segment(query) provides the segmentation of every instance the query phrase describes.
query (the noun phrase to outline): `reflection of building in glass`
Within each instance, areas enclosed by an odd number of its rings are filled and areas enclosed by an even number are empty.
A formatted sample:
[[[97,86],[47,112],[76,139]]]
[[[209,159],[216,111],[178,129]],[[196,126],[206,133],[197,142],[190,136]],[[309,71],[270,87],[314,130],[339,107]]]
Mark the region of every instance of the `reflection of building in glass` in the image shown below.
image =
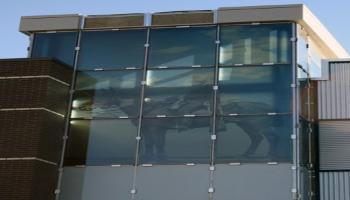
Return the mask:
[[[317,167],[315,126],[317,122],[316,103],[316,83],[311,78],[324,79],[321,69],[321,59],[341,58],[348,56],[346,52],[310,12],[305,6],[299,5],[252,7],[224,8],[214,11],[197,11],[144,14],[97,16],[82,17],[77,15],[56,16],[62,23],[51,21],[53,17],[34,18],[26,17],[22,19],[21,30],[33,38],[31,57],[55,57],[73,68],[74,74],[68,117],[66,121],[65,134],[55,200],[125,199],[169,200],[186,199],[248,199],[252,200],[317,199],[316,178]],[[38,19],[54,24],[37,28]]]

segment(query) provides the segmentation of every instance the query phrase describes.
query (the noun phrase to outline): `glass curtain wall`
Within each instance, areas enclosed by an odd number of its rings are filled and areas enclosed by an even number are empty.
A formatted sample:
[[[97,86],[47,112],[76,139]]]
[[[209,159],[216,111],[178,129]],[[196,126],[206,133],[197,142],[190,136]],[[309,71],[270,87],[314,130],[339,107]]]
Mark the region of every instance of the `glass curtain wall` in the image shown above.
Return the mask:
[[[112,197],[116,192],[106,191],[103,187],[108,181],[96,178],[102,176],[108,178],[106,167],[111,166],[121,167],[112,172],[111,178],[125,169],[130,179],[122,183],[115,180],[115,184],[122,184],[124,198],[137,185],[138,179],[142,188],[143,178],[137,179],[134,171],[122,167],[127,166],[156,165],[154,166],[204,164],[227,163],[292,162],[292,146],[290,136],[293,132],[292,121],[292,49],[290,39],[292,35],[292,23],[281,23],[277,24],[243,25],[228,25],[210,26],[182,28],[169,27],[113,31],[109,30],[89,31],[82,31],[80,51],[77,67],[77,75],[71,116],[69,136],[64,160],[65,170],[64,175],[69,181],[63,183],[66,193],[70,191],[69,183],[84,185],[85,189],[93,186],[86,181],[92,177],[102,185],[93,189],[99,193]],[[138,168],[139,176],[157,178],[156,169]],[[40,54],[35,53],[44,40],[37,38],[34,47],[33,57]],[[196,176],[201,177],[208,172],[206,167],[199,165],[200,171]],[[185,176],[192,174],[191,170],[174,168],[174,174],[177,169]],[[85,166],[82,171],[77,172],[72,166]],[[61,198],[65,200],[85,198],[79,196]],[[207,189],[196,188],[207,196]],[[143,193],[153,197],[151,192],[147,190]],[[68,173],[76,178],[73,182]]]
[[[222,25],[220,32],[220,48],[218,60],[216,60],[216,27],[166,28],[152,28],[150,32],[150,42],[144,78],[144,59],[147,29],[112,31],[86,31],[82,32],[77,80],[74,95],[71,126],[72,138],[69,142],[65,162],[75,164],[134,164],[135,142],[132,138],[137,136],[138,127],[141,126],[140,163],[182,164],[195,162],[208,163],[210,152],[210,135],[214,122],[218,138],[215,152],[216,162],[236,162],[291,161],[291,145],[288,139],[291,132],[292,92],[290,86],[292,82],[291,63],[292,54],[291,47],[291,24],[286,23],[275,24],[245,25]],[[37,34],[32,57],[39,57],[45,54],[60,58],[65,62],[73,62],[69,51],[74,51],[76,33],[58,33],[54,34]],[[217,105],[213,106],[214,100],[213,89],[215,77],[218,81]],[[197,141],[198,148],[188,149],[193,155],[177,145],[196,145]],[[142,125],[138,122],[141,101],[143,105],[142,114]],[[141,83],[145,81],[144,93],[141,97]],[[216,121],[212,120],[214,106],[216,110]],[[75,144],[75,140],[83,145]]]
[[[76,47],[78,32],[59,32],[57,33],[35,33],[34,37],[34,41],[32,49],[32,53],[31,57],[36,58],[53,58],[62,62],[72,67],[73,67],[74,63],[75,47]]]
[[[264,25],[229,25],[221,26],[220,38],[221,38],[220,48],[219,83],[217,113],[217,141],[215,155],[216,163],[241,162],[267,162],[271,161],[282,162],[291,162],[292,150],[290,137],[292,130],[292,53],[290,39],[292,35],[292,24],[266,24]]]
[[[299,112],[299,136],[300,150],[299,157],[300,157],[301,177],[304,183],[302,185],[301,192],[305,199],[316,199],[316,190],[315,192],[316,184],[315,157],[315,145],[316,137],[315,139],[314,117],[315,117],[313,112],[315,104],[314,105],[315,100],[312,94],[315,89],[311,82],[311,77],[321,77],[320,59],[316,66],[314,62],[314,56],[312,52],[313,47],[310,43],[308,36],[304,29],[300,26],[298,26],[297,60],[298,64],[298,73],[297,80],[298,78]]]

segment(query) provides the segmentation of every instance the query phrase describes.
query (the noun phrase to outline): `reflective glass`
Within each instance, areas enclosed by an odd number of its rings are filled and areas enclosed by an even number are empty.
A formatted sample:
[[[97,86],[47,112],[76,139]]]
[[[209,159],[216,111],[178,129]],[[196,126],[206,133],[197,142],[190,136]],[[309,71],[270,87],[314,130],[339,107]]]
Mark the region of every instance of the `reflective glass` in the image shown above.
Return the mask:
[[[65,159],[65,165],[100,165],[123,164],[133,164],[136,150],[136,142],[135,138],[137,134],[137,127],[138,119],[119,119],[117,120],[72,120],[71,123],[70,130]]]
[[[314,78],[320,78],[322,75],[321,67],[322,63],[322,57],[318,49],[320,48],[314,43],[315,42],[310,41],[309,47],[308,51],[309,49],[310,65],[309,72],[311,77]]]
[[[310,149],[309,140],[309,130],[310,132],[309,126],[309,122],[305,119],[301,117],[300,116],[299,122],[300,126],[299,127],[299,136],[300,148],[299,152],[300,162],[302,165],[305,165],[309,163],[309,147]]]
[[[140,157],[141,164],[145,163],[150,164],[150,163],[161,164],[174,164],[197,163],[209,163],[211,141],[210,138],[210,134],[211,122],[209,117],[188,117],[184,118],[156,118],[150,119],[144,118],[142,124],[142,135]]]
[[[188,114],[205,115],[209,115],[212,110],[212,99],[213,90],[212,88],[214,80],[214,68],[204,68],[200,69],[181,69],[159,70],[149,70],[147,73],[147,84],[145,94],[144,115],[148,116],[165,115],[176,116]]]
[[[309,70],[308,67],[308,50],[307,45],[308,47],[307,41],[307,37],[306,32],[299,29],[298,28],[298,33],[297,50],[297,62],[300,67],[307,71]]]
[[[222,26],[221,30],[220,65],[246,64],[276,63],[291,63],[291,44],[290,39],[292,35],[292,24],[264,24],[262,25],[238,25]]]
[[[189,66],[196,65],[207,66],[211,66],[215,64],[215,53],[216,27],[197,27],[193,28],[167,28],[151,29],[150,39],[149,67],[164,66],[174,67],[177,66]]]
[[[79,69],[88,69],[99,68],[110,69],[132,67],[137,67],[142,68],[144,64],[144,46],[146,42],[147,36],[146,30],[124,30],[120,31],[91,31],[83,32],[81,42],[81,51],[79,57]]]
[[[218,107],[218,113],[227,115],[235,113],[244,114],[254,114],[276,112],[276,113],[291,112],[292,108],[292,92],[291,88],[292,78],[292,68],[288,65],[282,65],[280,66],[243,67],[238,67],[220,68],[219,73],[219,93],[218,98],[219,102]]]
[[[114,71],[92,72],[79,72],[77,78],[76,87],[76,91],[74,95],[73,108],[71,118],[83,118],[100,117],[109,118],[123,116],[137,116],[139,112],[140,96],[140,83],[142,79],[142,71],[128,70],[126,71]]]
[[[311,90],[308,88],[310,87],[309,80],[307,79],[303,79],[299,78],[298,80],[299,86],[299,91],[298,89],[299,95],[299,103],[300,103],[299,107],[299,111],[300,115],[307,119],[310,117],[311,109],[311,104],[309,106],[309,100],[311,103],[310,93]]]
[[[77,34],[76,32],[61,32],[57,33],[36,33],[35,35],[32,53],[31,58],[54,58],[70,66],[74,65],[75,48],[76,44]]]
[[[292,115],[280,115],[272,116],[262,115],[260,116],[246,116],[224,117],[219,117],[217,121],[217,139],[215,155],[215,159],[217,163],[238,162],[258,162],[279,161],[277,162],[291,161],[292,150],[291,141],[292,141],[290,137],[293,132],[292,125]]]

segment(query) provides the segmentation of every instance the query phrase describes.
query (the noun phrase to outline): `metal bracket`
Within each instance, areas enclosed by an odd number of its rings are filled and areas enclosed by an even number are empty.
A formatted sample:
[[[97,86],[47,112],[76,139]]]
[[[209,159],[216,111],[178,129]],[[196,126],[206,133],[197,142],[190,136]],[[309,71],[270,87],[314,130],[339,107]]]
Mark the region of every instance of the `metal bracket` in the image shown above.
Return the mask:
[[[290,41],[293,42],[297,42],[298,40],[298,38],[297,37],[294,37],[290,38]]]
[[[292,88],[296,88],[296,84],[291,84],[291,86]]]
[[[147,43],[143,46],[147,48],[151,45]]]
[[[215,171],[215,166],[210,166],[209,169],[211,171]]]
[[[69,90],[69,92],[70,94],[74,94],[75,90],[73,89],[71,90]]]
[[[220,44],[220,40],[216,40],[215,43],[216,44]]]
[[[60,193],[60,189],[55,189],[54,194],[59,194]]]
[[[292,134],[291,137],[292,140],[295,140],[296,138],[296,134]]]
[[[146,85],[146,81],[141,81],[140,84],[142,85]]]
[[[214,189],[215,188],[211,187],[208,189],[208,193],[214,193]]]
[[[218,88],[218,85],[214,85],[216,86],[213,86],[213,90],[218,90],[219,86]]]
[[[63,140],[67,140],[68,138],[68,136],[66,135],[62,137]]]
[[[137,190],[135,189],[133,189],[131,190],[130,191],[131,194],[136,194],[137,192]]]
[[[217,136],[215,135],[211,135],[211,140],[216,140]]]
[[[141,136],[137,136],[136,139],[136,140],[140,141],[138,140],[141,140]]]
[[[78,45],[76,48],[75,46],[75,51],[80,51],[80,47]]]

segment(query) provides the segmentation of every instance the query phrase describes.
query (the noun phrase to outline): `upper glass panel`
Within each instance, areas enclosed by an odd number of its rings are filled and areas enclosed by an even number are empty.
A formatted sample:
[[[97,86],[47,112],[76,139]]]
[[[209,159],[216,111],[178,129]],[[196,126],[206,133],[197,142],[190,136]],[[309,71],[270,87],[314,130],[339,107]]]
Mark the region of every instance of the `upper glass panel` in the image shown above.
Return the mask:
[[[142,135],[140,157],[141,164],[147,163],[148,164],[174,164],[197,163],[209,163],[211,141],[210,139],[211,119],[208,117],[187,117],[185,118],[156,118],[150,119],[144,118],[142,124]]]
[[[57,33],[36,33],[35,35],[32,53],[31,58],[54,58],[65,63],[70,66],[74,65],[75,48],[76,44],[77,34],[76,32],[61,32]]]
[[[191,66],[195,65],[206,66],[211,66],[215,64],[215,53],[216,27],[195,27],[193,28],[166,28],[152,29],[150,37],[150,45],[149,60],[148,67],[166,66],[170,67],[183,66]]]
[[[147,36],[147,32],[144,28],[139,30],[132,30],[110,31],[89,31],[83,32],[81,42],[81,51],[79,57],[79,69],[92,69],[96,68],[111,69],[116,69],[132,67],[142,68],[144,64],[144,46],[146,42]]]
[[[307,33],[302,29],[301,28],[299,24],[298,26],[298,30],[297,51],[297,62],[299,66],[308,72],[309,68],[308,61],[308,50]]]
[[[71,123],[69,136],[65,158],[65,165],[101,165],[124,164],[133,164],[136,150],[136,142],[135,138],[137,133],[137,120],[123,119],[119,119],[117,120],[72,120]]]
[[[271,113],[278,113],[291,112],[292,108],[292,92],[291,88],[292,78],[292,68],[288,65],[282,65],[280,66],[265,66],[257,67],[253,66],[245,67],[224,67],[219,69],[219,76],[218,113],[226,115],[231,114],[248,114]]]
[[[213,90],[212,88],[214,80],[214,68],[202,68],[200,69],[181,69],[159,70],[148,70],[147,75],[147,84],[145,94],[144,115],[147,116],[165,115],[174,116],[180,116],[188,114],[201,115],[209,115],[212,111],[212,98]]]
[[[260,116],[255,116],[219,117],[217,121],[217,140],[215,154],[215,159],[217,163],[240,162],[263,162],[276,161],[280,162],[285,161],[291,161],[292,149],[290,136],[293,132],[292,125],[292,115]]]
[[[223,65],[246,64],[276,63],[291,63],[291,55],[292,55],[290,39],[292,35],[292,24],[265,24],[261,25],[236,25],[222,26],[220,38],[221,43],[220,52],[220,64]]]
[[[88,118],[97,117],[110,118],[124,116],[138,116],[140,101],[140,83],[142,79],[142,70],[128,70],[126,71],[114,71],[92,72],[79,72],[77,76],[76,91],[74,95],[73,108],[71,118]]]

